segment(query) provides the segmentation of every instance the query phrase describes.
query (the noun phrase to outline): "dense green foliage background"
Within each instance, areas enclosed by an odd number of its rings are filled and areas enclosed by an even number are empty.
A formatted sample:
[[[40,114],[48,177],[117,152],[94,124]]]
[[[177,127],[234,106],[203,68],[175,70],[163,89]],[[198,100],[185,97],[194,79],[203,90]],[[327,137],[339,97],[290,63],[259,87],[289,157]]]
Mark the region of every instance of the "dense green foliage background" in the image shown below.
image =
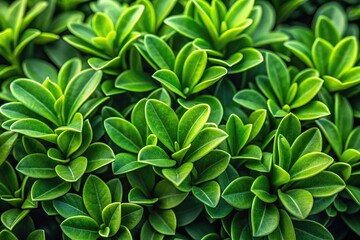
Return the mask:
[[[360,237],[360,83],[359,38],[360,1],[356,0],[327,1],[323,0],[140,0],[136,1],[106,0],[22,0],[12,1],[0,0],[0,216],[0,240],[33,239],[201,239],[205,240],[226,239],[354,239]]]

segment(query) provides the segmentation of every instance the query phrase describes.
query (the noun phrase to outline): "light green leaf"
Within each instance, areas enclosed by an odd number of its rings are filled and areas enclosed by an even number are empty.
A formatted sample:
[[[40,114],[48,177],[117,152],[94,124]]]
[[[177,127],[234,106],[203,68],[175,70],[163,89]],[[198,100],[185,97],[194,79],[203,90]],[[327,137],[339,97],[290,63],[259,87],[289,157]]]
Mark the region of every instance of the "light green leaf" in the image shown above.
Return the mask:
[[[296,161],[290,169],[289,172],[292,181],[295,181],[308,178],[309,177],[313,176],[324,170],[331,165],[332,162],[334,161],[333,158],[328,155],[324,153],[318,152],[311,152],[313,153],[308,153],[304,155],[297,160]]]
[[[192,188],[192,192],[195,197],[200,201],[206,205],[210,207],[215,208],[219,202],[220,198],[220,185],[215,181],[210,181],[197,186],[193,186]]]
[[[251,207],[254,196],[254,195],[250,190],[254,180],[253,178],[248,176],[243,176],[245,177],[240,177],[231,182],[225,189],[222,194],[222,198],[228,203],[232,206],[239,209],[247,209]]]
[[[276,55],[271,53],[267,53],[266,56],[266,68],[270,83],[281,105],[283,105],[285,100],[285,97],[290,86],[290,77],[288,71],[284,62]]]
[[[280,200],[284,206],[287,211],[297,218],[302,219],[306,219],[309,214],[313,206],[313,198],[312,194],[308,191],[301,189],[293,189],[284,193],[280,190],[278,190],[278,195]]]
[[[68,218],[62,222],[60,226],[65,235],[72,239],[85,239],[94,240],[98,239],[99,235],[98,233],[99,227],[98,223],[93,219],[91,217],[85,216],[76,216]]]
[[[200,104],[195,106],[188,109],[180,119],[177,131],[177,136],[178,142],[182,148],[183,147],[188,146],[202,129],[209,117],[210,113],[210,108],[208,105],[204,104]]]
[[[109,237],[113,236],[117,233],[120,228],[121,222],[121,203],[119,202],[115,202],[108,205],[103,209],[102,214],[103,223],[104,223],[107,228],[108,226],[110,230],[109,234]]]
[[[154,35],[147,34],[144,39],[144,44],[147,51],[149,55],[152,59],[157,65],[160,69],[164,69],[173,70],[175,61],[175,57],[173,52],[171,48],[160,38]]]
[[[308,191],[316,198],[322,198],[332,196],[341,191],[345,188],[345,184],[343,180],[336,174],[332,172],[326,171],[324,171],[312,177],[301,180],[303,181],[298,181],[293,184],[293,188],[304,189]]]
[[[67,165],[62,165],[60,164],[55,167],[56,174],[65,181],[70,182],[75,182],[79,180],[83,175],[84,174],[87,167],[87,159],[84,157],[78,157],[78,158],[71,160],[69,164]]]
[[[267,109],[266,99],[261,95],[258,91],[250,89],[243,89],[245,90],[241,90],[234,95],[233,99],[234,101],[242,106],[252,110],[265,109]]]
[[[174,210],[158,210],[156,211],[152,211],[149,216],[149,222],[152,227],[157,231],[160,233],[167,235],[175,235],[176,225],[176,217],[173,211]]]
[[[102,212],[106,206],[111,203],[111,193],[107,185],[98,177],[94,175],[90,175],[85,182],[83,190],[83,199],[85,207],[92,218],[98,223],[102,223]]]
[[[301,107],[294,110],[293,109],[293,113],[300,119],[298,120],[313,120],[324,117],[330,115],[330,112],[327,106],[323,103],[319,101],[312,101],[307,104]]]
[[[261,201],[258,197],[255,197],[252,204],[251,211],[251,217],[252,235],[258,237],[265,236],[271,233],[278,227],[280,219],[280,215],[278,210],[276,206],[273,204],[265,203]]]
[[[102,76],[102,74],[100,71],[96,71],[88,69],[79,73],[73,78],[69,82],[64,92],[63,115],[65,122],[69,123],[71,119],[78,110],[82,105],[91,95],[95,90],[99,84]]]
[[[10,84],[11,91],[15,98],[24,104],[28,108],[38,114],[49,120],[55,124],[55,125],[59,125],[59,121],[54,107],[55,103],[55,99],[51,92],[41,85],[41,84],[31,80],[25,79],[18,79]]]
[[[309,78],[303,81],[299,84],[297,92],[295,97],[290,106],[292,108],[297,108],[304,105],[310,101],[316,96],[320,89],[323,83],[323,80],[319,78]]]
[[[349,37],[347,37],[342,40],[336,45],[331,54],[328,67],[328,71],[330,75],[336,78],[340,77],[345,73],[352,67],[353,67],[357,59],[358,45],[357,39],[353,36]]]
[[[142,163],[147,163],[147,164],[159,167],[171,167],[175,165],[176,161],[171,159],[163,149],[157,146],[152,145],[148,145],[148,146],[143,147],[140,151],[138,155],[138,161]]]
[[[45,140],[56,144],[56,140],[57,136],[49,126],[42,122],[38,120],[30,118],[25,118],[16,121],[10,126],[10,130],[14,132],[17,132],[25,135],[29,137],[44,139]]]
[[[34,178],[40,179],[44,179],[53,178],[57,176],[55,170],[57,163],[51,159],[45,154],[39,153],[35,153],[28,155],[21,159],[21,161],[17,164],[16,169],[18,171],[27,176]]]
[[[201,130],[194,140],[193,141],[188,151],[185,156],[185,161],[190,162],[194,162],[198,160],[203,157],[215,148],[225,140],[228,136],[225,132],[219,129],[215,128],[206,128],[202,130]]]
[[[113,142],[119,146],[121,148],[127,151],[134,153],[138,153],[142,146],[143,146],[143,142],[140,134],[136,127],[131,123],[125,119],[112,117],[112,118],[105,119],[104,124],[106,131]]]
[[[52,200],[62,196],[68,192],[71,188],[71,183],[66,182],[59,178],[55,178],[51,179],[42,179],[36,180],[31,189],[31,197],[33,201],[41,201]]]

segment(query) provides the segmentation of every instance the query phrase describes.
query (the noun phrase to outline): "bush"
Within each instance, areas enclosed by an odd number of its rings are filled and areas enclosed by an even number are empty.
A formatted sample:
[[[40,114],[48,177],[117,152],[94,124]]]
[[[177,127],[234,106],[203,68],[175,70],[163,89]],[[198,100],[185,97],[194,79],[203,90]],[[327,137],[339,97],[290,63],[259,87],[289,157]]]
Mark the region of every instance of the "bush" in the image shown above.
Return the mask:
[[[0,0],[0,123],[0,240],[77,239],[201,239],[205,240],[226,239],[347,239],[360,237],[360,67],[358,46],[360,9],[357,0],[331,2],[298,0],[156,0],[118,1],[112,0],[12,1]]]

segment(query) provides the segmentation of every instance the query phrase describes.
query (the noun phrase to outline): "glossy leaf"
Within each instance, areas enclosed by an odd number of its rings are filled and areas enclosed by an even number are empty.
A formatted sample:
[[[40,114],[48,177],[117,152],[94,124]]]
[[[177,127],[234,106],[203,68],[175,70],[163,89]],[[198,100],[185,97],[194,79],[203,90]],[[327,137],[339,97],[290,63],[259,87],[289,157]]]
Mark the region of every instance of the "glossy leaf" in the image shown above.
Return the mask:
[[[255,197],[252,204],[251,211],[251,220],[252,232],[253,236],[265,236],[271,233],[278,227],[280,219],[280,215],[278,210],[276,206],[273,204],[266,203],[262,202],[259,198]]]
[[[111,202],[111,193],[107,185],[98,177],[94,175],[90,175],[85,182],[83,192],[83,198],[84,204],[89,214],[96,222],[101,223],[102,221],[102,212],[106,206],[110,204]]]
[[[98,234],[99,226],[95,220],[87,216],[75,216],[73,217],[67,218],[66,220],[62,222],[60,226],[62,230],[66,235],[72,239],[78,238],[81,239],[91,239],[96,240],[99,236]]]

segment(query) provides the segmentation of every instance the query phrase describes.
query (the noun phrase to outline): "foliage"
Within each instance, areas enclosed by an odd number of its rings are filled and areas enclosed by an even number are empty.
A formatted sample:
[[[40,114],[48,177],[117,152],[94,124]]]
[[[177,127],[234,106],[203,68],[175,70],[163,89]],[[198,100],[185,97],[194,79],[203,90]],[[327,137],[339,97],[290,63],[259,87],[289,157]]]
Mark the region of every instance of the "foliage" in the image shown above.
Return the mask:
[[[354,239],[360,236],[360,117],[359,12],[357,1],[253,0],[75,0],[20,0],[14,1],[0,0],[0,239],[81,239],[203,239]]]

